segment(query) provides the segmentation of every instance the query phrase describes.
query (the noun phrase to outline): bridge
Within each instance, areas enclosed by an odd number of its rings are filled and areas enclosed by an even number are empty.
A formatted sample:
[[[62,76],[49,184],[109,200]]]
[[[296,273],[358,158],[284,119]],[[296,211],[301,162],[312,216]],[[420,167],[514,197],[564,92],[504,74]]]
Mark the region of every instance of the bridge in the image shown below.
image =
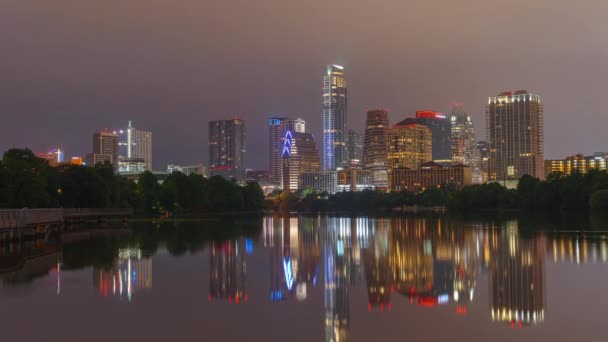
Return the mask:
[[[128,209],[96,208],[68,209],[59,208],[57,209],[6,209],[0,210],[0,231],[7,230],[18,230],[28,228],[33,228],[41,226],[58,225],[62,225],[69,222],[88,219],[115,218],[125,218],[131,215],[132,211]]]

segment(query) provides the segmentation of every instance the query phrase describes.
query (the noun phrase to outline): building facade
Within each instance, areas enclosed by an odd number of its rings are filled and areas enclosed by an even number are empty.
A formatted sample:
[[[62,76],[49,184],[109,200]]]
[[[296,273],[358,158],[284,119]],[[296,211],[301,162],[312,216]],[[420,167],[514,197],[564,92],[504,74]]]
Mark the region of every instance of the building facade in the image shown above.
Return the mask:
[[[201,162],[200,164],[187,166],[178,165],[170,164],[167,167],[167,172],[170,174],[174,172],[179,172],[183,173],[187,175],[196,174],[203,176],[203,177],[207,177],[207,169],[205,165]]]
[[[329,194],[334,194],[337,190],[337,171],[323,171],[319,172],[302,173],[300,177],[301,181],[301,188],[304,189],[311,188],[319,192],[325,192]]]
[[[333,170],[344,165],[346,161],[345,144],[345,131],[347,115],[347,87],[344,75],[344,67],[337,65],[327,65],[326,69],[327,71],[323,79],[323,161],[323,170]]]
[[[245,165],[246,143],[246,134],[245,121],[240,119],[209,121],[209,164],[211,176],[219,175],[229,179],[235,178],[239,183],[244,181],[246,174]]]
[[[270,179],[269,180],[272,185],[282,186],[283,182],[282,177],[282,166],[283,152],[284,138],[287,131],[303,133],[305,132],[305,122],[303,119],[297,118],[296,119],[283,117],[273,117],[269,119],[269,175]]]
[[[293,132],[287,131],[284,138],[284,146],[282,152],[282,172],[283,190],[288,191],[296,191],[302,188],[300,176],[304,173],[320,171],[320,160],[318,154],[314,137],[311,133]]]
[[[593,169],[602,170],[606,170],[608,159],[608,153],[596,153],[592,156],[585,156],[581,154],[566,157],[565,159],[555,160],[545,160],[545,170],[546,176],[552,173],[559,173],[567,175],[576,172],[584,174]]]
[[[480,158],[480,163],[481,177],[482,183],[484,183],[488,181],[488,170],[489,156],[489,152],[488,145],[486,141],[478,141],[477,144],[477,148],[479,152]]]
[[[528,175],[544,179],[543,108],[540,96],[531,94],[524,89],[513,92],[508,91],[489,98],[486,114],[486,134],[489,149],[488,174],[488,180],[501,182],[516,181],[524,175]]]
[[[152,157],[152,132],[141,130],[133,127],[130,120],[129,125],[127,129],[127,159],[143,159],[145,164],[145,170],[151,171],[153,170]]]
[[[464,111],[462,104],[455,104],[450,115],[451,129],[452,161],[456,164],[462,164],[471,167],[473,175],[473,183],[477,184],[482,182],[482,176],[480,154],[477,143],[474,126],[471,116]]]
[[[86,156],[86,161],[88,165],[92,166],[99,163],[110,162],[117,170],[118,166],[118,136],[115,132],[97,132],[93,134],[92,147],[92,152]]]
[[[439,161],[443,161],[452,160],[451,129],[451,125],[445,114],[429,110],[416,111],[416,118],[408,118],[408,123],[414,123],[426,126],[430,129],[432,136],[432,160]]]
[[[127,158],[119,157],[118,166],[118,174],[135,173],[142,173],[147,170],[146,167],[147,167],[145,159],[141,158]]]
[[[388,138],[389,122],[387,110],[369,110],[367,113],[366,126],[364,139],[363,156],[363,168],[372,173],[372,182],[375,187],[379,189],[384,189],[388,188]]]
[[[416,123],[410,119],[406,119],[391,127],[388,132],[388,170],[390,175],[391,170],[395,168],[402,167],[413,169],[417,169],[419,165],[432,160],[432,140],[431,131],[427,126]]]
[[[371,171],[353,168],[345,168],[337,171],[337,185],[338,191],[351,191],[349,192],[361,191],[369,189],[374,189],[372,172]]]
[[[410,169],[405,167],[401,167],[393,169],[390,176],[391,191],[405,191],[418,192],[430,187],[438,187],[446,185],[450,185],[457,189],[461,189],[465,186],[472,184],[472,172],[470,167],[463,165],[455,165],[450,167],[446,167],[431,161],[423,164],[415,169]]]
[[[351,168],[362,168],[363,146],[363,137],[364,136],[352,129],[348,129],[346,132],[345,147],[346,145],[346,158],[347,164],[344,166]]]

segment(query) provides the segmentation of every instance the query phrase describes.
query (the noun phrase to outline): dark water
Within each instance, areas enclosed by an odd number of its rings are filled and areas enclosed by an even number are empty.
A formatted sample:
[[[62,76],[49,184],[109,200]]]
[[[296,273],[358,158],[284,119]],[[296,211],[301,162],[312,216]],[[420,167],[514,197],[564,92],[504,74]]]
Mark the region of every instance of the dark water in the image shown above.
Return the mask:
[[[0,245],[0,334],[2,341],[397,341],[605,341],[608,336],[608,263],[608,242],[603,232],[530,232],[519,227],[517,221],[498,223],[471,223],[433,218],[397,218],[299,217],[295,216],[226,220],[197,223],[134,224],[129,231],[78,233],[42,241]]]

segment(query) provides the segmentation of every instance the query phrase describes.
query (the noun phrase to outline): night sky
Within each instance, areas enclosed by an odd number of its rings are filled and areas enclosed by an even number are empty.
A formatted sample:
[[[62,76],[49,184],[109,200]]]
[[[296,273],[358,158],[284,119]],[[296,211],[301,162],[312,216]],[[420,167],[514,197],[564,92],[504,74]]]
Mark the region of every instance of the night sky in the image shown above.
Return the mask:
[[[139,128],[153,130],[155,168],[163,170],[167,163],[193,164],[207,159],[207,120],[236,117],[248,120],[248,168],[267,169],[267,120],[271,115],[302,116],[320,143],[322,77],[327,63],[345,65],[349,96],[348,126],[363,130],[366,108],[387,108],[393,123],[421,108],[449,112],[452,102],[462,102],[473,115],[480,140],[485,134],[485,106],[488,97],[505,90],[525,89],[542,96],[545,108],[545,158],[556,158],[579,152],[608,151],[606,100],[608,77],[608,1],[524,0],[505,1],[473,0],[351,0],[345,1],[235,0],[0,0],[0,151],[12,147],[29,147],[36,151],[63,146],[67,157],[91,152],[91,134],[99,129],[125,127],[130,119]]]

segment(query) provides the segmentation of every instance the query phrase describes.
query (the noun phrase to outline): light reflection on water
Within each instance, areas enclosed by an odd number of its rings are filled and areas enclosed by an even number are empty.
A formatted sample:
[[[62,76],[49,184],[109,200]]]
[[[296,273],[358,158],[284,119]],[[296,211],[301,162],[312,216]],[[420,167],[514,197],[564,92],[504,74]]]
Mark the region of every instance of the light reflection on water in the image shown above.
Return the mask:
[[[554,270],[558,279],[568,279],[573,264],[578,274],[590,277],[580,282],[608,280],[606,276],[585,270],[588,265],[599,265],[604,272],[608,270],[604,265],[608,260],[608,245],[602,232],[547,232],[521,233],[516,220],[494,224],[477,223],[471,224],[436,218],[372,218],[281,216],[268,216],[255,223],[260,229],[221,238],[206,236],[202,224],[181,224],[190,230],[179,231],[179,223],[169,227],[139,227],[132,236],[110,239],[93,239],[83,242],[37,241],[18,244],[3,242],[0,247],[0,297],[11,297],[15,288],[53,286],[56,296],[65,295],[62,280],[65,276],[81,279],[87,274],[97,297],[111,298],[138,306],[138,299],[172,296],[167,292],[153,292],[153,284],[162,283],[163,289],[177,286],[174,282],[189,282],[189,277],[208,277],[207,302],[201,304],[199,315],[212,323],[216,319],[211,308],[244,304],[249,312],[260,313],[251,319],[261,325],[268,324],[263,314],[269,310],[305,310],[313,313],[324,312],[319,319],[300,322],[314,331],[322,331],[313,340],[340,341],[368,341],[364,331],[374,330],[377,338],[394,339],[394,333],[376,329],[381,324],[375,318],[352,324],[362,306],[371,315],[378,313],[388,321],[391,315],[414,321],[411,315],[423,317],[431,309],[444,314],[422,321],[418,333],[410,326],[407,333],[423,337],[425,329],[444,326],[458,326],[468,319],[478,322],[479,332],[460,332],[470,340],[511,340],[505,331],[527,329],[534,332],[519,339],[557,341],[568,336],[565,325],[560,327],[562,312],[555,312],[556,321],[548,329],[544,327],[546,320],[551,320],[551,302],[572,294],[551,292],[551,286],[561,284],[547,282],[547,268]],[[153,281],[153,275],[178,269],[185,262],[184,255],[197,260],[202,270],[188,268],[180,271],[180,277]],[[64,305],[76,308],[86,305],[86,301],[66,301]],[[63,339],[76,340],[78,333],[66,331]],[[604,312],[602,303],[588,312]],[[204,336],[193,327],[188,336]],[[85,279],[77,283],[79,288],[90,286]],[[593,337],[602,335],[599,330],[586,332]],[[26,293],[24,305],[36,306],[37,302],[28,302]],[[162,267],[152,261],[162,257]],[[156,232],[151,239],[146,229]],[[284,340],[278,332],[275,340]],[[290,336],[292,340],[299,341],[298,336]],[[146,340],[156,340],[152,334]],[[195,285],[204,290],[203,283]]]

